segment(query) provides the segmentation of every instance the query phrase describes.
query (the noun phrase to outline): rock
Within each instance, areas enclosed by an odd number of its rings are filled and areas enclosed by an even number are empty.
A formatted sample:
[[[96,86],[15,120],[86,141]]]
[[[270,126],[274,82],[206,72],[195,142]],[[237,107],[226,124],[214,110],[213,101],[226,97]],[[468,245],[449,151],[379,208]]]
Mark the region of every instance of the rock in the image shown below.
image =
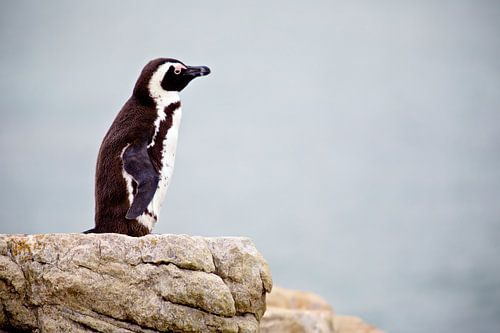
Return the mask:
[[[282,288],[275,286],[267,298],[267,311],[260,324],[261,333],[281,332],[286,333],[334,333],[333,309],[323,298],[313,293]]]
[[[383,332],[355,317],[335,315],[331,306],[321,297],[312,293],[281,288],[275,286],[267,298],[267,310],[260,324],[260,329],[261,333],[270,333],[274,332],[291,333],[383,333]]]
[[[260,324],[260,333],[267,333],[279,332],[284,333],[334,333],[334,325],[332,313],[328,311],[316,310],[292,309],[269,307]]]
[[[153,235],[137,238],[116,234],[47,234],[43,235],[0,235],[0,329],[45,332],[152,332],[164,331],[185,332],[256,332],[265,309],[265,295],[271,290],[272,282],[268,265],[248,238],[206,238],[181,235]]]
[[[357,317],[351,316],[344,316],[336,315],[334,318],[334,322],[335,332],[346,333],[382,333],[384,332],[373,326],[366,323],[361,319]]]
[[[317,310],[322,310],[334,313],[332,307],[321,297],[313,293],[283,288],[275,286],[272,291],[267,297],[267,307],[274,307],[288,309]]]

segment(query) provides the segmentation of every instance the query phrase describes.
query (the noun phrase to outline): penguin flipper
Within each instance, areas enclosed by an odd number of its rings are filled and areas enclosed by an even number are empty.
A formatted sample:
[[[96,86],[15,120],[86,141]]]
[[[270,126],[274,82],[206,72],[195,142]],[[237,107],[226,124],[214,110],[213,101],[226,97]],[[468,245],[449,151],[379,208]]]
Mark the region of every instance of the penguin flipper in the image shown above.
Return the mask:
[[[134,180],[137,184],[137,192],[135,193],[133,201],[126,215],[126,219],[135,219],[143,213],[153,198],[157,188],[159,180],[159,174],[155,169],[150,159],[147,149],[147,143],[146,141],[134,144],[131,144],[124,152],[122,156],[124,169]]]

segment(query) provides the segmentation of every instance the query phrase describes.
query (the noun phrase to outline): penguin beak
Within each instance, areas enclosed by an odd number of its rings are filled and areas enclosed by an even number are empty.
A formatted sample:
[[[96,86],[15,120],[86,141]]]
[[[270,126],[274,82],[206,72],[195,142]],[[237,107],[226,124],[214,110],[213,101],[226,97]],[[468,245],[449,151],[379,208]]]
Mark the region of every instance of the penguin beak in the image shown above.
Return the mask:
[[[186,66],[186,70],[185,70],[184,74],[192,79],[201,76],[205,76],[209,74],[211,72],[209,68],[205,66]]]

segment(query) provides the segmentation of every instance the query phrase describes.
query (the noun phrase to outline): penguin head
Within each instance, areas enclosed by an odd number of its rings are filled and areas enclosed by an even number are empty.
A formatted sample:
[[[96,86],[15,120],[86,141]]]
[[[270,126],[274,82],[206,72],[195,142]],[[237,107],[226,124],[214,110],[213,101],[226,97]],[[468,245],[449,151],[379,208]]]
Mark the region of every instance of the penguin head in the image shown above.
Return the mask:
[[[197,77],[208,75],[210,73],[210,69],[205,66],[188,66],[177,60],[169,59],[163,64],[159,66],[157,71],[161,73],[158,78],[163,77],[161,80],[161,87],[166,91],[176,91],[178,92],[182,90],[187,86],[190,81]],[[165,74],[162,73],[166,70]]]
[[[151,61],[144,67],[134,89],[134,94],[139,97],[148,99],[148,97],[154,99],[167,93],[178,92],[182,91],[194,78],[210,74],[210,69],[205,66],[189,66],[178,60],[170,58],[160,58]]]

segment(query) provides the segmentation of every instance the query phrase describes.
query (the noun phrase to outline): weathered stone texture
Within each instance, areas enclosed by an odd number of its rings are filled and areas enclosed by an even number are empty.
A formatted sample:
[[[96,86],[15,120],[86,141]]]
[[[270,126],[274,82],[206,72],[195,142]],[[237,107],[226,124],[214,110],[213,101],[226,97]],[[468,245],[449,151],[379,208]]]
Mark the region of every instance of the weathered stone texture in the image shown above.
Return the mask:
[[[163,331],[186,332],[256,332],[265,309],[265,294],[271,290],[272,282],[268,265],[248,238],[206,238],[181,235],[152,235],[136,238],[115,234],[46,234],[42,235],[0,235],[0,329],[12,329],[45,332],[152,332]]]
[[[285,333],[384,333],[375,327],[366,323],[359,318],[350,316],[340,316],[335,314],[331,306],[322,298],[315,294],[308,292],[286,289],[274,286],[272,293],[267,296],[267,310],[260,324],[260,329],[261,333],[272,333],[276,332]]]

